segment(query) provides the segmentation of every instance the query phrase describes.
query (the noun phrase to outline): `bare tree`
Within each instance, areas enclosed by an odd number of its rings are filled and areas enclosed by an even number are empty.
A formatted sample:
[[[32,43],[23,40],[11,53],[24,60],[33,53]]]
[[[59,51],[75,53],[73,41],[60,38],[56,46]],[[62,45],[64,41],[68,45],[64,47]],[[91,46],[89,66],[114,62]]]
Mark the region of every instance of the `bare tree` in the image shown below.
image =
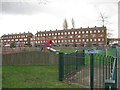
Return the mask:
[[[104,14],[100,12],[100,20],[102,23],[102,25],[105,25],[108,21],[108,19],[107,21],[108,17],[104,16]]]
[[[111,24],[108,20],[109,17],[108,16],[104,16],[106,15],[104,14],[102,12],[98,13],[100,14],[99,20],[100,19],[99,21],[101,21],[102,25],[105,26],[108,24]],[[110,40],[107,38],[110,38],[114,35],[108,31],[112,31],[114,31],[108,28],[107,29],[108,33],[107,31],[106,37],[107,35],[106,41],[106,45],[109,45],[110,44]],[[107,49],[106,51],[106,56],[107,54]]]
[[[68,29],[68,24],[66,19],[65,17],[63,24],[63,29]]]
[[[75,23],[73,17],[71,23],[72,21],[72,28],[75,28]]]
[[[99,20],[102,24],[104,26],[108,24],[111,24],[108,20],[109,17],[108,16],[104,16],[106,15],[104,14],[101,12],[99,13],[100,15],[98,22]],[[108,32],[107,33],[107,37],[110,38],[112,37],[112,33]],[[109,29],[108,29],[110,31],[114,31]]]

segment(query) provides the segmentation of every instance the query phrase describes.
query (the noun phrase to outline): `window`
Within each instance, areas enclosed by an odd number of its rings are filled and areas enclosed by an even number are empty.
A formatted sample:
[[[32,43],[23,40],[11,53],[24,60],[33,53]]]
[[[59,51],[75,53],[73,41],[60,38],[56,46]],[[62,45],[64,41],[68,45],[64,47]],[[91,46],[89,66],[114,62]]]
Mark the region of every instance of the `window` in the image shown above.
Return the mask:
[[[66,35],[67,33],[68,32],[63,33]]]
[[[56,39],[56,37],[52,37],[52,39]]]
[[[101,34],[100,33],[99,37],[103,37],[105,35]]]
[[[57,33],[54,34],[57,35]]]
[[[60,36],[57,38],[61,39],[64,37]]]
[[[69,36],[69,38],[73,38],[73,36]]]
[[[98,33],[100,33],[100,30],[98,30]]]
[[[74,33],[77,34],[77,31]]]
[[[85,35],[85,37],[88,37],[88,35]]]
[[[47,37],[47,39],[50,39],[52,37]]]
[[[60,33],[57,34],[60,35]]]
[[[54,33],[51,34],[54,35]]]
[[[85,41],[85,39],[82,39],[82,41]]]
[[[85,32],[88,33],[88,31]]]
[[[100,39],[97,40],[100,41]]]
[[[82,36],[78,35],[78,39],[79,38]]]
[[[70,34],[70,32],[67,33]]]
[[[96,39],[93,40],[96,41]]]
[[[24,39],[19,39],[21,41]]]
[[[83,39],[85,36],[86,35],[82,35]]]
[[[76,39],[78,36],[79,35],[75,35]]]
[[[74,34],[74,32],[71,33]]]
[[[96,35],[94,34],[92,34],[91,37],[96,37]]]
[[[86,39],[86,41],[89,41],[89,39]]]
[[[92,39],[89,40],[92,41]]]
[[[85,33],[83,30],[82,33]]]
[[[26,40],[28,39],[23,39]]]
[[[92,33],[92,31],[89,32]]]
[[[94,30],[94,33],[96,33],[96,30]]]

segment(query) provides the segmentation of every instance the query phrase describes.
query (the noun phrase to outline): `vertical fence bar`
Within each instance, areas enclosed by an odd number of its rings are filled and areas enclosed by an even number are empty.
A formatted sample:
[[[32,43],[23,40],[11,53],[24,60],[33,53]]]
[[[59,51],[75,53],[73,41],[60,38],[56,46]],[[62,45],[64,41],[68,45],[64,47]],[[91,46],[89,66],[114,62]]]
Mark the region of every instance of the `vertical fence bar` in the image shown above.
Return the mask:
[[[117,58],[114,59],[116,59],[115,70],[116,74],[115,72],[115,88],[117,88]]]
[[[79,59],[78,56],[78,52],[76,52],[76,70],[78,70],[78,64],[79,66],[78,59]]]
[[[59,53],[59,81],[63,81],[64,77],[64,54],[63,53]]]
[[[94,86],[94,54],[91,54],[90,59],[90,86],[91,90],[93,90]]]
[[[115,50],[116,49],[115,53],[116,51],[116,77],[115,75],[116,79],[115,81],[116,85],[115,87],[117,88],[118,86],[118,82],[117,84],[118,80],[118,71],[117,73],[118,69],[118,58],[117,60],[118,56],[118,48],[116,46]]]
[[[107,70],[108,68],[107,69],[108,63],[108,59],[107,61],[108,57],[107,55],[105,58],[105,79],[107,79]]]

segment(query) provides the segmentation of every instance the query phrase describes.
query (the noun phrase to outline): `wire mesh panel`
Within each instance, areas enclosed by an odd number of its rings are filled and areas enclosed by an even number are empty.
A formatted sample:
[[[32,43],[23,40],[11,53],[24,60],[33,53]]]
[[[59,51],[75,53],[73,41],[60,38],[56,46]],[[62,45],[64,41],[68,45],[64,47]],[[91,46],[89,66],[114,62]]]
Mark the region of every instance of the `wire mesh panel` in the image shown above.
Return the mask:
[[[62,81],[64,81],[70,84],[74,84],[79,85],[86,88],[104,88],[105,86],[105,80],[109,79],[111,76],[112,71],[113,73],[114,56],[116,55],[115,53],[113,57],[112,55],[106,55],[104,51],[106,49],[103,49],[104,54],[102,53],[85,53],[84,51],[80,52],[65,54],[60,55],[62,56],[62,61],[60,57],[59,59],[59,62],[63,61],[62,62],[61,66],[63,71],[62,74],[63,74],[62,78],[63,77]],[[60,69],[60,65],[59,63],[59,67]],[[110,49],[113,50],[115,49]],[[59,75],[61,76],[60,73]]]

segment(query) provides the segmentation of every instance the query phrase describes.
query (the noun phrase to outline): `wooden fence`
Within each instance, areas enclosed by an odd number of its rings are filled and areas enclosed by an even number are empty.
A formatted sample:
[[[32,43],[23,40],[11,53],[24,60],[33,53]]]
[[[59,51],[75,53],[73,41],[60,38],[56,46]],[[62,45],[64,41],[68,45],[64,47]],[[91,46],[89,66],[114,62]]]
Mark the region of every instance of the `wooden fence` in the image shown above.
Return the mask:
[[[23,52],[19,53],[7,54],[3,54],[2,57],[2,64],[5,65],[57,65],[58,63],[58,55],[53,53],[47,52],[31,51],[33,52]]]

